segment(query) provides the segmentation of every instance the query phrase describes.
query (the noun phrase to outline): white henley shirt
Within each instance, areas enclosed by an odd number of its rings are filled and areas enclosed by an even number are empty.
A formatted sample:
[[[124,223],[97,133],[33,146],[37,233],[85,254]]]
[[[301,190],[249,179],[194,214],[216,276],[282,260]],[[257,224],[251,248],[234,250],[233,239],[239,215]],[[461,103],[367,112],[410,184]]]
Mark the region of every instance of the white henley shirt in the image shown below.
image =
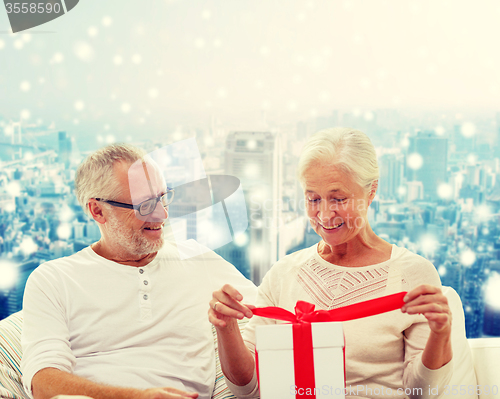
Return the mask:
[[[257,288],[233,266],[212,251],[184,260],[178,254],[184,248],[188,253],[196,243],[189,241],[177,247],[167,242],[152,262],[142,267],[127,266],[106,259],[98,255],[89,247],[73,255],[42,264],[31,275],[26,286],[24,300],[24,322],[22,338],[23,354],[21,367],[26,391],[31,393],[31,381],[36,372],[47,367],[56,368],[102,384],[143,389],[154,387],[170,387],[199,392],[201,399],[210,399],[215,379],[215,359],[212,332],[207,313],[212,292],[228,283],[240,290],[246,303],[255,303]]]

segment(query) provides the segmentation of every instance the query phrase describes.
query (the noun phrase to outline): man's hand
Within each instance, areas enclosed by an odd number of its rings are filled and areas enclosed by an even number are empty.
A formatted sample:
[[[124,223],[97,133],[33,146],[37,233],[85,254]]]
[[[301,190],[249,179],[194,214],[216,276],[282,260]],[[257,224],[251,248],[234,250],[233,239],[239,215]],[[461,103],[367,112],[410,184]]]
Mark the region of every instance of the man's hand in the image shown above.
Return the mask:
[[[178,389],[172,388],[152,388],[144,391],[144,399],[187,399],[198,398],[198,393],[182,391]]]
[[[64,399],[66,395],[83,395],[95,399],[189,399],[198,398],[198,393],[194,392],[187,392],[174,388],[167,387],[161,388],[140,389],[103,385],[75,375],[53,368],[46,368],[37,372],[32,380],[33,396],[36,399],[54,399],[54,395],[61,395]]]

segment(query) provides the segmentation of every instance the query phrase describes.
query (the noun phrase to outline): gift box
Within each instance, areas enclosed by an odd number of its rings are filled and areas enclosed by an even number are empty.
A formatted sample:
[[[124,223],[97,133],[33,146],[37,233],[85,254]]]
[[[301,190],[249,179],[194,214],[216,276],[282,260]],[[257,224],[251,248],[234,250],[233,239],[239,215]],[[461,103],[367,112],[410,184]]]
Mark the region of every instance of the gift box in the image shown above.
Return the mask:
[[[344,364],[344,340],[342,323],[336,322],[319,322],[310,324],[312,341],[313,367],[312,373],[309,378],[313,377],[312,384],[307,385],[305,373],[311,373],[306,363],[308,359],[294,352],[294,333],[292,324],[265,325],[256,328],[256,349],[258,353],[259,382],[261,399],[292,398],[299,398],[304,397],[311,398],[315,396],[326,397],[344,398],[345,379]],[[293,355],[298,356],[295,363]]]
[[[292,324],[279,324],[259,326],[256,329],[256,359],[261,399],[302,398],[315,399],[315,396],[345,398],[345,375],[344,336],[341,322],[375,315],[401,308],[404,304],[406,291],[330,310],[315,310],[315,305],[299,300],[295,307],[295,314],[278,307],[253,308],[254,315],[278,320],[287,321]]]

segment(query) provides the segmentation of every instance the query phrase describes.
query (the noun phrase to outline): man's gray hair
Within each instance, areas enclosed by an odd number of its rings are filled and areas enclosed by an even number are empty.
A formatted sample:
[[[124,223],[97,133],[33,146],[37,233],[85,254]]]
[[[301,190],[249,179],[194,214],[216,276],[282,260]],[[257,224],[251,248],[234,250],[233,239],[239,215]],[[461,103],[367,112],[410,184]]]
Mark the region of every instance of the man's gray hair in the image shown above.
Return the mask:
[[[98,150],[88,156],[77,169],[75,180],[75,186],[76,196],[85,213],[91,217],[88,207],[88,203],[91,198],[103,198],[109,200],[116,200],[122,193],[123,187],[120,186],[114,175],[114,165],[118,162],[124,162],[131,164],[138,160],[142,159],[146,156],[146,152],[138,148],[128,144],[112,144]]]
[[[358,130],[350,128],[338,127],[319,131],[309,138],[303,149],[299,160],[298,171],[298,176],[302,185],[304,182],[304,175],[309,168],[319,162],[338,167],[350,174],[355,181],[362,186],[365,190],[369,190],[374,182],[379,179],[379,171],[375,149],[371,141],[366,134]]]

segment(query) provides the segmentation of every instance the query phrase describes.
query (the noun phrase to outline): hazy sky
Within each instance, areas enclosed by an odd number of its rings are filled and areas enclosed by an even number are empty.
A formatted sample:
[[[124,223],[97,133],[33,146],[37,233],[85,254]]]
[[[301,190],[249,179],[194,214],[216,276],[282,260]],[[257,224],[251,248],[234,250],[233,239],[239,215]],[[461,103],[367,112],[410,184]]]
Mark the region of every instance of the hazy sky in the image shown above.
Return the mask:
[[[116,134],[154,132],[181,123],[210,121],[210,114],[226,120],[250,121],[259,117],[264,109],[270,118],[292,122],[312,115],[328,113],[333,109],[403,107],[500,109],[500,54],[498,42],[500,35],[500,2],[493,0],[474,2],[467,0],[368,0],[364,1],[224,0],[82,0],[68,15],[22,33],[11,35],[6,11],[0,6],[0,115],[10,120],[22,114],[30,120],[54,121],[59,128],[77,132],[90,129],[97,135],[111,130]]]

